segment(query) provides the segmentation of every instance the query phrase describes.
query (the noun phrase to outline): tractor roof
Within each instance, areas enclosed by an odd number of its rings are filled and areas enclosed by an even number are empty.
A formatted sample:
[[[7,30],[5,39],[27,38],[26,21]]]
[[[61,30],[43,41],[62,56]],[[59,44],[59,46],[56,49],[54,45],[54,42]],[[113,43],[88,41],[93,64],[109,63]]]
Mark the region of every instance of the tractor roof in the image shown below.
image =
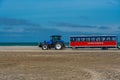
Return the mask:
[[[61,37],[61,35],[53,35],[50,37]]]

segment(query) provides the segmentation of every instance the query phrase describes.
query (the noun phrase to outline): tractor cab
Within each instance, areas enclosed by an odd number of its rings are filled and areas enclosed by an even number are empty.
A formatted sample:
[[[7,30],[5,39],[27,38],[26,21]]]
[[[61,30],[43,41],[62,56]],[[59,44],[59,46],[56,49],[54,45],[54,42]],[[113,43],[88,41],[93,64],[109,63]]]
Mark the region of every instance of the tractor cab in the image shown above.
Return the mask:
[[[52,35],[51,37],[50,35],[52,43],[54,43],[58,41],[61,41],[61,36],[59,35]]]

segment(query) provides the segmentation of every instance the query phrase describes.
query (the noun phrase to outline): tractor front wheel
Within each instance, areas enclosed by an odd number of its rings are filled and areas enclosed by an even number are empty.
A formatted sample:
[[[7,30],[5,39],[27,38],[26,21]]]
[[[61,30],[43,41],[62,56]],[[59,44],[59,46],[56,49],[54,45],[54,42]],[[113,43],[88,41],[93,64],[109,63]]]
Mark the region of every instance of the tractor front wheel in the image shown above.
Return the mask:
[[[42,46],[42,50],[48,50],[48,45],[47,44],[43,44]]]
[[[59,42],[55,44],[55,48],[56,50],[60,50],[63,49],[63,44]]]

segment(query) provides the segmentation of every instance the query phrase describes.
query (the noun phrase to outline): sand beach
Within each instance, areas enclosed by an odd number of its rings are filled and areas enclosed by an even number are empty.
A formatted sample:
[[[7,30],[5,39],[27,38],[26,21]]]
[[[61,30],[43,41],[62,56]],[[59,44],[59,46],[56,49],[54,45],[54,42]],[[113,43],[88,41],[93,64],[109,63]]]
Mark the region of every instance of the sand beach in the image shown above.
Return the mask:
[[[39,48],[40,47],[34,46],[1,46],[0,49],[0,80],[120,80],[120,50],[114,49],[107,50],[93,49],[82,49],[74,50],[70,49],[60,50],[48,50],[44,51]]]

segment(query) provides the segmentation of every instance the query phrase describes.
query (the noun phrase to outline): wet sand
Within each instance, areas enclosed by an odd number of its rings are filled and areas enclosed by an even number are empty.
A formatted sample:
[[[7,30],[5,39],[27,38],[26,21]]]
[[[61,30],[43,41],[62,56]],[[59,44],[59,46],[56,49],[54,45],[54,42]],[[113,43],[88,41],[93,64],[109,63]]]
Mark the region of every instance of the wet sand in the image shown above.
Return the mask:
[[[26,47],[20,46],[22,47],[18,46],[11,47],[7,46],[9,47],[0,47],[0,80],[120,80],[120,50],[114,49],[107,50],[93,49],[82,49],[74,50],[70,49],[60,50],[46,50],[44,51],[39,48],[35,46],[24,46]]]

